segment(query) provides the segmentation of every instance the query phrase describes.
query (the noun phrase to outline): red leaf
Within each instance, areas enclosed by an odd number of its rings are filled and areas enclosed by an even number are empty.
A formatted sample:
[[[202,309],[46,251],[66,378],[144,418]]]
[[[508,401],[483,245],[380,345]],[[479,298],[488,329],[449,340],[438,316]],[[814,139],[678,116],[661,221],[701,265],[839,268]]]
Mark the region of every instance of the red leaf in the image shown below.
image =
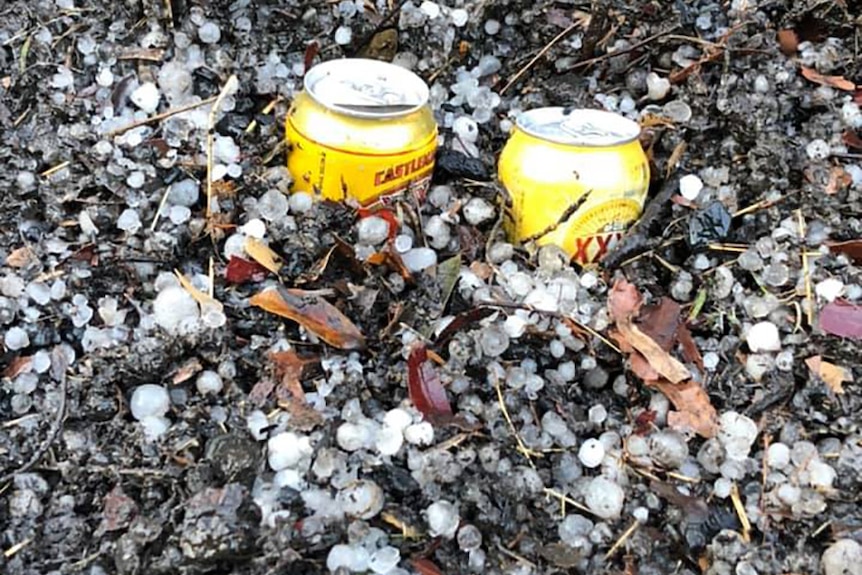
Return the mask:
[[[419,575],[442,575],[441,571],[431,560],[424,558],[413,558],[410,562]]]
[[[862,104],[862,88],[857,88],[853,96],[853,102],[857,104]]]
[[[235,284],[239,284],[251,281],[256,282],[262,281],[266,277],[268,270],[260,264],[256,262],[246,260],[237,256],[231,256],[231,257],[225,272],[225,278],[228,283]]]
[[[312,40],[307,44],[304,56],[304,67],[305,73],[312,67],[313,61],[315,57],[318,53],[320,48],[320,43],[316,40]]]
[[[819,318],[820,327],[824,332],[841,337],[845,337],[857,339],[862,339],[862,307],[839,301],[835,301],[828,304],[821,310]]]
[[[384,220],[388,223],[388,239],[391,240],[395,238],[400,227],[400,223],[394,213],[390,210],[386,208],[370,208],[364,207],[358,209],[357,212],[360,218],[364,218],[372,216],[377,216]]]
[[[431,422],[437,422],[451,418],[452,410],[444,388],[434,366],[428,358],[426,347],[422,344],[418,344],[413,347],[408,358],[408,389],[410,398],[418,410]]]

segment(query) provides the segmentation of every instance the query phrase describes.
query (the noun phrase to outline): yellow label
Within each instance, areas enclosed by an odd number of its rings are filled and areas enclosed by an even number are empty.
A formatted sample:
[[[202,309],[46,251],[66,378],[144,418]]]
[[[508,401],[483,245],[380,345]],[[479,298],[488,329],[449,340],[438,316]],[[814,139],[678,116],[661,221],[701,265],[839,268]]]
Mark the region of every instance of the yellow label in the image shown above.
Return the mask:
[[[408,191],[414,192],[423,197],[429,186],[434,165],[437,142],[436,132],[416,147],[395,153],[379,154],[347,150],[321,144],[306,136],[288,119],[286,126],[286,137],[291,146],[288,156],[288,169],[294,177],[294,190],[318,194],[327,199],[339,201],[354,198],[364,205],[383,197]]]
[[[556,244],[568,253],[574,261],[584,264],[597,261],[615,245],[629,225],[640,216],[649,184],[649,168],[645,154],[637,141],[602,147],[575,146],[542,140],[516,128],[500,155],[498,170],[499,176],[511,199],[507,229],[512,240],[521,242],[534,241],[537,245]]]

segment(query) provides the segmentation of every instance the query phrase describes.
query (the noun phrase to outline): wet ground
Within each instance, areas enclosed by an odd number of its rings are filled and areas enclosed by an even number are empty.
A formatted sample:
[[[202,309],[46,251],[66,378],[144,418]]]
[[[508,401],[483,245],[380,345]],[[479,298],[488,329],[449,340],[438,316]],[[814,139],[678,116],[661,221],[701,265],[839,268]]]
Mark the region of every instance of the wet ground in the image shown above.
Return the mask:
[[[674,573],[858,573],[862,544],[859,366],[862,284],[856,241],[862,233],[862,89],[859,6],[852,2],[520,2],[384,2],[301,2],[151,0],[116,2],[6,0],[0,11],[0,322],[4,345],[0,350],[0,567],[3,573],[345,573]],[[419,273],[363,256],[386,248],[363,246],[355,207],[322,203],[269,218],[262,197],[290,189],[281,146],[284,116],[307,64],[357,54],[409,65],[429,83],[444,143],[427,203],[405,202],[390,215],[416,245],[435,243],[437,265]],[[545,105],[604,107],[638,118],[652,169],[651,203],[643,220],[604,265],[584,270],[551,251],[508,245],[500,227],[501,188],[494,179],[495,161],[517,112]],[[635,286],[649,305],[674,300],[696,354],[681,339],[670,350],[692,373],[699,403],[685,403],[643,372],[611,331],[621,329],[607,296],[622,277]],[[361,351],[341,351],[291,322],[249,304],[249,297],[278,283],[316,292],[353,322],[368,342]],[[207,106],[125,130],[132,122],[216,96],[233,74],[240,88],[222,107],[214,130],[237,146],[216,189],[220,211],[207,225],[203,184],[186,197],[165,197],[168,187],[184,180],[207,181]],[[166,330],[153,307],[177,270],[221,303],[225,325]],[[229,274],[225,245],[238,226],[264,220],[268,246],[284,260],[278,276],[262,272],[241,283]],[[144,384],[162,385],[171,396],[166,427],[154,440],[133,414],[131,395]],[[487,109],[458,101],[453,86],[491,54],[502,66],[478,79],[501,100]],[[439,400],[417,412],[409,392],[411,369],[441,382],[456,418],[435,420]],[[712,409],[721,424],[717,439],[676,424],[675,414]],[[590,502],[599,477],[625,497],[616,513]],[[735,458],[729,414],[741,414],[756,426]],[[295,461],[274,473],[272,438],[286,432]],[[474,150],[452,133],[459,116],[481,119]],[[470,224],[461,208],[476,197],[495,207],[494,218]],[[777,328],[780,344],[759,349],[750,329],[764,321]],[[381,439],[406,412],[402,446],[389,454]],[[693,200],[681,196],[678,177],[695,174],[704,186]],[[159,99],[151,110],[133,94],[148,81],[158,86]],[[432,217],[442,218],[450,239],[422,235]],[[597,438],[605,455],[591,468],[582,447]],[[553,309],[537,309],[528,297],[557,294]],[[429,352],[420,367],[407,361],[420,342]],[[198,378],[214,371],[223,386],[209,391]],[[528,327],[511,332],[515,315]]]

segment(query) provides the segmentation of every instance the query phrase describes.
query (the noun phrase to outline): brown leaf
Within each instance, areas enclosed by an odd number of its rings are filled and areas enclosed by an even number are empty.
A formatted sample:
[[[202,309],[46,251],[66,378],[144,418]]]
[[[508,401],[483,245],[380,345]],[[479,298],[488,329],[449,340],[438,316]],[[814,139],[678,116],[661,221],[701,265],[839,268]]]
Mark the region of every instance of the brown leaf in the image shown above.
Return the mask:
[[[777,38],[781,52],[788,56],[792,55],[797,51],[799,40],[797,33],[791,29],[785,29],[778,31]]]
[[[716,435],[718,423],[717,412],[711,403],[708,395],[701,385],[692,380],[679,383],[672,383],[663,379],[644,382],[649,386],[657,389],[667,397],[677,410],[668,414],[668,424],[673,428],[681,431],[686,430],[692,430],[703,437],[709,438]]]
[[[842,140],[844,144],[851,148],[862,150],[862,139],[854,130],[850,129],[846,129],[842,134]]]
[[[681,308],[679,304],[667,297],[663,297],[658,304],[646,306],[642,309],[636,321],[637,327],[656,342],[664,351],[670,351],[674,346],[677,340],[677,334],[680,323]]]
[[[301,379],[305,366],[318,363],[319,357],[301,357],[293,350],[269,354],[275,366],[276,374],[280,379],[280,385],[276,389],[276,395],[279,406],[285,409],[291,414],[290,423],[293,427],[304,431],[308,431],[323,423],[323,415],[307,403],[306,396],[301,384]]]
[[[810,81],[817,84],[829,86],[839,90],[855,92],[856,87],[855,83],[846,79],[842,76],[827,76],[821,74],[812,68],[801,66],[801,72],[804,77]]]
[[[639,312],[642,302],[641,294],[634,285],[623,279],[614,283],[608,298],[609,311],[611,316],[614,321],[618,321],[621,319],[630,319]]]
[[[415,557],[410,560],[413,567],[420,575],[443,575],[440,569],[431,561],[425,558]]]
[[[332,346],[341,349],[361,349],[365,347],[365,338],[358,328],[334,306],[315,293],[302,290],[279,287],[263,290],[251,298],[249,303],[266,311],[294,321]]]
[[[828,243],[829,248],[832,252],[844,254],[856,262],[862,262],[862,239],[856,239],[842,242]]]
[[[256,382],[249,393],[249,401],[254,405],[258,407],[262,406],[273,391],[275,387],[275,381],[268,377],[264,377]]]
[[[699,350],[694,341],[690,331],[685,323],[681,323],[677,332],[677,337],[682,348],[682,354],[688,362],[693,363],[703,372],[704,371],[703,360]]]
[[[29,370],[32,363],[32,356],[18,356],[11,360],[2,373],[3,377],[8,378],[14,378],[23,373]]]
[[[849,187],[852,182],[852,177],[840,166],[834,166],[830,171],[829,179],[824,192],[828,195],[833,195]]]
[[[252,281],[256,282],[261,281],[266,277],[268,270],[260,264],[256,262],[247,260],[238,256],[232,255],[226,268],[225,273],[225,280],[231,284],[240,284]]]
[[[844,394],[843,383],[852,381],[852,372],[846,368],[829,363],[822,360],[821,356],[812,356],[804,361],[814,375],[818,376],[835,394]]]
[[[30,264],[33,261],[34,257],[33,251],[27,246],[23,246],[14,250],[7,255],[6,264],[9,266],[15,268],[23,268]]]
[[[650,367],[658,374],[674,383],[678,383],[689,378],[690,374],[687,368],[667,352],[653,339],[644,333],[632,323],[631,315],[625,316],[623,311],[635,308],[639,305],[639,295],[636,288],[623,279],[615,284],[609,297],[609,305],[611,309],[611,315],[615,320],[618,334],[617,341],[620,337],[643,356],[648,362]],[[634,370],[637,359],[634,355],[632,361]],[[644,379],[654,379],[652,376]],[[632,289],[637,296],[633,296]]]
[[[282,265],[282,258],[275,252],[265,244],[259,240],[253,237],[247,237],[244,243],[244,250],[253,260],[261,265],[268,270],[277,275]]]

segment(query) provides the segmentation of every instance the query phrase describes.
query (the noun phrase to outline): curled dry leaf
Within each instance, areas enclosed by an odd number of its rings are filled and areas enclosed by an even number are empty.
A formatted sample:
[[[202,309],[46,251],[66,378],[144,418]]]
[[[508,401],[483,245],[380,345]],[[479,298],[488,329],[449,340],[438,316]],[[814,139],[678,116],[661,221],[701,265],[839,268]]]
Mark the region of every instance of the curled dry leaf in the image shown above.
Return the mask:
[[[852,372],[846,368],[832,364],[822,360],[821,356],[813,356],[805,360],[805,362],[811,372],[818,377],[836,394],[844,394],[843,383],[852,381]]]
[[[432,423],[449,420],[452,416],[452,409],[436,369],[429,357],[425,345],[420,343],[413,346],[408,357],[408,387],[409,397],[419,411]]]
[[[691,430],[703,437],[710,438],[716,435],[718,427],[718,415],[711,403],[708,395],[701,385],[691,379],[681,383],[672,383],[663,379],[658,379],[644,382],[649,386],[658,390],[667,397],[676,409],[668,414],[668,424],[673,428],[681,431]]]
[[[820,327],[824,332],[841,337],[846,337],[856,339],[862,339],[862,307],[861,307],[837,300],[824,306],[819,315],[819,323]]]
[[[821,74],[812,68],[801,66],[801,72],[804,77],[814,83],[832,87],[840,90],[853,92],[857,89],[855,83],[841,76],[827,76]]]
[[[264,290],[251,298],[249,303],[270,313],[295,321],[333,347],[349,350],[364,348],[366,343],[364,335],[360,331],[344,314],[317,294],[303,290],[278,287]]]
[[[252,237],[247,237],[244,243],[244,249],[249,256],[255,261],[271,272],[277,275],[282,265],[282,258],[264,243],[257,239]]]
[[[14,378],[21,374],[31,369],[32,361],[32,356],[19,356],[12,359],[2,372],[2,376],[6,378]]]
[[[276,395],[279,406],[287,410],[291,414],[290,425],[295,428],[304,431],[309,431],[323,423],[323,415],[307,403],[306,396],[301,384],[301,379],[306,366],[318,363],[319,357],[300,357],[293,349],[288,351],[271,353],[270,357],[275,367],[276,374],[280,379],[280,384],[276,389]]]
[[[615,283],[609,296],[609,304],[610,314],[615,321],[617,341],[623,340],[644,357],[655,372],[673,383],[678,383],[689,378],[690,374],[688,370],[683,364],[673,357],[655,340],[646,334],[633,323],[634,312],[640,308],[641,298],[635,287],[624,279]],[[674,334],[678,325],[673,326]]]
[[[828,182],[824,192],[828,195],[833,195],[849,187],[852,183],[852,177],[840,166],[834,166],[830,171]]]
[[[221,311],[223,308],[223,304],[210,295],[196,288],[189,279],[182,274],[179,270],[175,270],[175,274],[183,288],[190,293],[190,294],[201,307],[209,307]]]

